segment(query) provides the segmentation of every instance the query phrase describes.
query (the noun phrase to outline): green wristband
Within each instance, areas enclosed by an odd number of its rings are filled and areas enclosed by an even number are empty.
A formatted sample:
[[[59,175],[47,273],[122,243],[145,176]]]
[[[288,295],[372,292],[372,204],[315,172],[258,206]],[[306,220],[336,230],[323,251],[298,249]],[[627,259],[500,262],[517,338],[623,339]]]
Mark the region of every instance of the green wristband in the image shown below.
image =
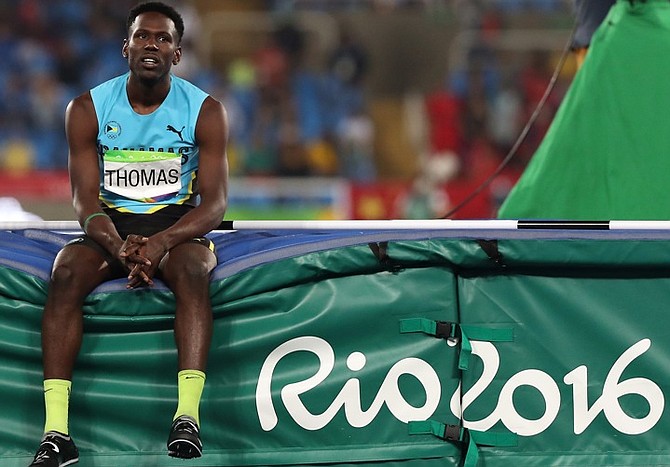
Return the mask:
[[[106,213],[102,212],[96,212],[86,217],[86,218],[83,224],[83,229],[84,233],[87,233],[87,228],[90,221],[94,218],[100,216],[104,216],[109,217]]]

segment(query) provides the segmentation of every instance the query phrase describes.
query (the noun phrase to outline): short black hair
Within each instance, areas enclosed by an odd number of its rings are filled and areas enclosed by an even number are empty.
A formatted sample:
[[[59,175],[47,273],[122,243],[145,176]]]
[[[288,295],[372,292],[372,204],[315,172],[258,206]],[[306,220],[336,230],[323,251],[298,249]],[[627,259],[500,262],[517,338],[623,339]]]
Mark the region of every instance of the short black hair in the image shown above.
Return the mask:
[[[129,12],[126,23],[126,29],[129,31],[136,18],[141,14],[147,12],[157,12],[162,14],[172,20],[174,24],[179,37],[178,38],[178,42],[180,42],[184,33],[184,22],[180,13],[176,11],[173,7],[162,2],[154,1],[141,3],[132,8]]]

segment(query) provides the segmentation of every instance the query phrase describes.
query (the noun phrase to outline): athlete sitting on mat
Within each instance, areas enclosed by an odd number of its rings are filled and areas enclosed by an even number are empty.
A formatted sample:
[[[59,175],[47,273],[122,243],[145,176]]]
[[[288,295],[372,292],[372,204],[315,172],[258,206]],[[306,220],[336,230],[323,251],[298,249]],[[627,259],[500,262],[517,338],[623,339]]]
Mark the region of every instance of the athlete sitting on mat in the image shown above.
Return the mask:
[[[105,82],[73,100],[66,110],[66,130],[69,147],[69,166],[74,208],[85,234],[67,244],[55,258],[42,323],[42,343],[46,418],[43,438],[31,466],[66,466],[78,461],[78,451],[69,434],[68,409],[73,368],[82,340],[84,298],[105,280],[127,276],[129,288],[152,285],[154,277],[161,278],[174,294],[176,302],[174,333],[178,355],[178,403],[168,438],[168,455],[182,458],[200,457],[202,450],[199,429],[199,407],[212,331],[212,316],[209,298],[209,276],[217,262],[212,242],[203,236],[221,223],[227,203],[227,167],[226,150],[228,127],[226,112],[220,103],[190,83],[171,74],[171,67],[179,63],[182,53],[180,43],[185,27],[180,14],[171,7],[159,2],[148,2],[134,7],[129,13],[122,53],[128,62],[130,72]]]

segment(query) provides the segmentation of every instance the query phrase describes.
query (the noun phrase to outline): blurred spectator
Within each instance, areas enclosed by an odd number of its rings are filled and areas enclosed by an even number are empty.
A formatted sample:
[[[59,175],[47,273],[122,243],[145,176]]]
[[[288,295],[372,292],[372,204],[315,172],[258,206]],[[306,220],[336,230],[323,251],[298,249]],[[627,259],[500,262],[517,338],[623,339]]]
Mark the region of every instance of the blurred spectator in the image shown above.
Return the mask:
[[[364,83],[368,70],[369,59],[366,51],[361,43],[356,41],[351,32],[344,28],[340,35],[340,41],[327,60],[323,94],[324,105],[327,110],[323,113],[327,132],[334,132],[343,120],[356,113],[360,113],[364,105]]]
[[[524,112],[522,95],[510,76],[504,82],[501,88],[492,101],[489,116],[488,130],[494,142],[501,152],[505,154],[510,150],[518,137],[524,124]]]
[[[369,67],[369,56],[362,44],[356,39],[348,27],[342,27],[339,42],[328,58],[324,86],[326,106],[324,119],[328,138],[324,143],[329,145],[332,152],[331,159],[338,159],[339,173],[350,180],[371,182],[376,179],[376,170],[374,164],[373,144],[374,132],[372,120],[366,111],[365,92],[365,80]]]
[[[446,88],[437,90],[427,96],[425,106],[429,124],[429,133],[430,153],[436,153],[447,151],[452,151],[456,153],[461,153],[464,145],[464,138],[462,126],[463,103],[450,89]]]
[[[283,47],[279,39],[279,33],[274,33],[267,36],[265,45],[257,50],[254,56],[254,63],[256,70],[256,84],[261,93],[283,92],[288,84],[291,64],[287,49]]]
[[[30,77],[29,94],[29,117],[33,130],[32,139],[35,149],[36,157],[34,161],[35,165],[40,168],[51,169],[61,168],[67,166],[67,153],[64,132],[64,110],[72,96],[63,84],[57,80],[53,74],[45,73],[37,73]]]
[[[407,195],[399,199],[401,204],[400,211],[405,219],[433,219],[442,217],[451,207],[451,201],[445,188],[447,183],[458,173],[458,161],[456,156],[451,157],[431,157],[422,164],[418,175],[413,182]]]
[[[231,174],[236,175],[248,170],[248,159],[252,146],[254,129],[255,113],[258,103],[258,98],[255,67],[250,59],[243,58],[232,61],[227,70],[227,86],[215,94],[224,104],[228,114],[230,134],[229,143],[229,162]]]
[[[341,161],[341,175],[351,180],[359,182],[374,182],[377,178],[374,156],[374,139],[375,135],[373,122],[362,107],[346,117],[340,122],[337,133],[337,146]]]

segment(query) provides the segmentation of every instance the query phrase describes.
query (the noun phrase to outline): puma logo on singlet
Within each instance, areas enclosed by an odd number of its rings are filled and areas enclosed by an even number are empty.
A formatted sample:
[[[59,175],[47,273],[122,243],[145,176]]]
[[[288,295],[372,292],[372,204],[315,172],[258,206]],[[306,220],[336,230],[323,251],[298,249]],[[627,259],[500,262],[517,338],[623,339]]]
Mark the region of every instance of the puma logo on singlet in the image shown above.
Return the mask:
[[[182,133],[185,127],[186,126],[182,126],[181,130],[177,130],[176,128],[171,125],[167,125],[167,126],[166,130],[169,131],[176,133],[179,137],[181,141],[185,141],[184,140],[182,136]]]

